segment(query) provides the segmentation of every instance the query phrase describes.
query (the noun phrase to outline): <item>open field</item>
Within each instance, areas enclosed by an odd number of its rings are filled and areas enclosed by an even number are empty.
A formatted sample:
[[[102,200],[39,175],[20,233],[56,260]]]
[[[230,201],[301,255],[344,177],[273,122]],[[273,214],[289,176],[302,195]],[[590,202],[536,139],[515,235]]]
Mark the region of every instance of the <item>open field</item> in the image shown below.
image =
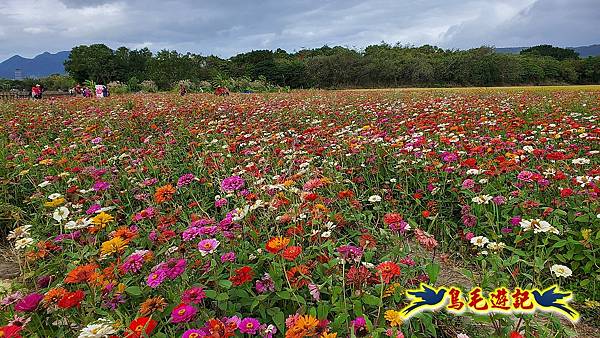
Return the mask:
[[[598,333],[600,306],[600,124],[600,86],[538,87],[315,91],[296,91],[279,94],[232,94],[229,98],[197,93],[182,97],[167,93],[126,95],[100,99],[67,98],[0,102],[1,151],[0,231],[12,248],[1,255],[21,275],[0,285],[0,324],[4,333],[19,332],[24,337],[146,337],[210,337],[247,336],[326,337],[456,337],[460,334],[476,337],[591,337]],[[452,315],[444,310],[420,313],[407,320],[400,310],[411,303],[404,290],[418,288],[420,284],[461,288],[468,304],[470,287],[479,286],[486,297],[497,288],[543,289],[555,284],[574,293],[571,306],[581,314],[578,324],[571,324],[564,315],[539,312]]]

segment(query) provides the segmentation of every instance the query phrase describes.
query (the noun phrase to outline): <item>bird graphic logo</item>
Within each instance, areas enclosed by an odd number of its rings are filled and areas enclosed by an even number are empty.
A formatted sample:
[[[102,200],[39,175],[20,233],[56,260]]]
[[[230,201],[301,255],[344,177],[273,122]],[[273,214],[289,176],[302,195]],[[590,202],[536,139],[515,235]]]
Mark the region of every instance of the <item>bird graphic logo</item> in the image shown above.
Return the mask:
[[[443,306],[447,289],[443,287],[437,288],[433,288],[425,284],[421,284],[419,289],[406,291],[406,296],[412,301],[409,305],[401,311],[405,318],[409,318],[413,315],[418,313],[426,309],[431,310],[435,310]]]
[[[532,291],[536,304],[544,311],[548,311],[558,313],[568,317],[575,321],[579,320],[579,314],[566,303],[572,298],[572,292],[560,292],[558,285],[554,285],[548,288],[547,288],[540,292],[540,291],[536,289]]]

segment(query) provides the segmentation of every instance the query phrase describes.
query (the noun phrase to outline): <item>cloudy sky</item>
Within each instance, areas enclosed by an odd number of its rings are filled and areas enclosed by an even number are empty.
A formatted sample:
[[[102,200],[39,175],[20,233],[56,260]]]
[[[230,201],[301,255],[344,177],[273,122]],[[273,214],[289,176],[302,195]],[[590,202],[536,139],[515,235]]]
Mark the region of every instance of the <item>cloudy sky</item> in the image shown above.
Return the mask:
[[[153,51],[167,49],[228,57],[242,51],[283,48],[289,51],[321,46],[325,44],[360,48],[382,41],[414,45],[433,44],[446,48],[468,48],[486,45],[501,47],[548,43],[560,46],[575,46],[600,43],[600,0],[317,0],[196,0],[37,0],[33,1],[13,0],[0,0],[0,61],[15,54],[30,57],[45,51],[55,52],[69,49],[78,44],[104,43],[114,48],[124,45],[131,48],[149,47]]]

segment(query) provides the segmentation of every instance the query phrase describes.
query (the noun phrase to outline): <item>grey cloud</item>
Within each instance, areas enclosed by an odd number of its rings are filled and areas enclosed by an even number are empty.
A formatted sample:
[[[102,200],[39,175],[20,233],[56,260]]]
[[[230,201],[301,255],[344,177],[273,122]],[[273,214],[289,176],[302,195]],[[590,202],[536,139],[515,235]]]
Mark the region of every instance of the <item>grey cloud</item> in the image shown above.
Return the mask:
[[[367,1],[351,0],[297,0],[231,1],[115,0],[86,1],[82,0],[36,0],[33,6],[22,6],[22,0],[3,0],[0,9],[0,60],[17,53],[27,56],[32,56],[41,52],[67,50],[78,44],[104,43],[114,48],[124,45],[133,48],[146,46],[155,51],[165,48],[226,57],[242,51],[282,48],[290,51],[321,46],[325,44],[361,47],[382,41],[407,44],[435,44],[450,48],[468,48],[486,44],[505,46],[558,41],[571,44],[591,43],[598,36],[592,28],[598,26],[599,8],[592,0],[554,0],[536,1],[532,0],[464,1],[460,0],[406,1],[378,0]],[[554,25],[561,28],[555,31],[550,29]]]

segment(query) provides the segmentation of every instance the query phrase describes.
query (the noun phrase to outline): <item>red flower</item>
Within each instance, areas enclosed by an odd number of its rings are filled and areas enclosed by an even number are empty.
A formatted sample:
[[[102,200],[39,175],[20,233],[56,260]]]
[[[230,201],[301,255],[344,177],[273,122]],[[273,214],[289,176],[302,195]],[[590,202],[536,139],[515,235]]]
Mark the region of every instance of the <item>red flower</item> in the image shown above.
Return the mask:
[[[381,278],[386,284],[390,282],[393,278],[400,275],[401,271],[400,267],[395,263],[390,261],[385,262],[381,263],[375,268],[378,270],[378,273]]]
[[[287,260],[290,261],[291,261],[295,260],[298,255],[302,252],[302,248],[299,246],[289,246],[291,247],[287,247],[282,253],[282,257]]]
[[[561,190],[560,191],[560,196],[564,198],[572,195],[573,194],[573,190],[570,188],[565,188]]]
[[[67,309],[80,306],[81,301],[85,298],[85,294],[82,290],[78,290],[74,292],[65,292],[65,293],[62,297],[57,303],[60,308]]]
[[[422,216],[426,218],[430,216],[431,215],[430,211],[426,210],[422,211]]]
[[[385,214],[383,219],[385,224],[388,225],[398,223],[402,221],[403,219],[403,218],[400,214],[396,213],[387,213],[389,214]]]
[[[129,326],[130,332],[125,334],[124,338],[138,338],[142,337],[142,332],[146,334],[143,337],[150,336],[150,333],[154,330],[157,325],[157,321],[147,317],[141,317],[132,321]]]
[[[235,275],[231,276],[229,280],[233,283],[234,286],[239,286],[247,282],[252,280],[253,276],[253,272],[251,267],[249,266],[245,266],[243,267],[235,270]]]
[[[510,338],[524,338],[523,335],[522,336],[519,332],[513,331],[510,334]]]
[[[22,327],[14,325],[9,325],[1,327],[0,328],[0,337],[7,338],[23,338],[20,334]]]

